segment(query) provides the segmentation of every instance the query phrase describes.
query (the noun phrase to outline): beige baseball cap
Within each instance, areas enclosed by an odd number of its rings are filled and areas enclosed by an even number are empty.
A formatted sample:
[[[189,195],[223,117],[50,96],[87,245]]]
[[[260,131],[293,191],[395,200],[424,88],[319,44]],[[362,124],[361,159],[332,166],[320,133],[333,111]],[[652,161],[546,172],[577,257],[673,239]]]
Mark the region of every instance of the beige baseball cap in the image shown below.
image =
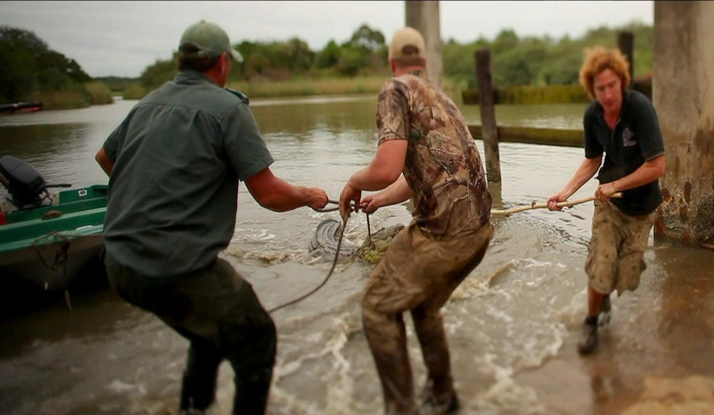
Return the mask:
[[[414,59],[426,59],[425,42],[423,36],[416,29],[407,26],[396,31],[393,36],[389,48],[388,57],[392,59],[399,59],[403,58]]]

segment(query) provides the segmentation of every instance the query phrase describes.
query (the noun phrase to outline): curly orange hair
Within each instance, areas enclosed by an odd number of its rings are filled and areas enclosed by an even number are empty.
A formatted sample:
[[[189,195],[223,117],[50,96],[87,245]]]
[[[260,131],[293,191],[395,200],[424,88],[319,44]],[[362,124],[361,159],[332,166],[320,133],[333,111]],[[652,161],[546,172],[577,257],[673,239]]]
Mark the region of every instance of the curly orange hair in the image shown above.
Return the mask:
[[[595,99],[594,86],[594,77],[607,69],[611,69],[620,78],[622,86],[623,94],[629,87],[631,79],[629,71],[629,64],[626,57],[617,49],[607,49],[601,46],[586,50],[585,58],[579,74],[579,79],[581,84],[586,90],[592,99]]]

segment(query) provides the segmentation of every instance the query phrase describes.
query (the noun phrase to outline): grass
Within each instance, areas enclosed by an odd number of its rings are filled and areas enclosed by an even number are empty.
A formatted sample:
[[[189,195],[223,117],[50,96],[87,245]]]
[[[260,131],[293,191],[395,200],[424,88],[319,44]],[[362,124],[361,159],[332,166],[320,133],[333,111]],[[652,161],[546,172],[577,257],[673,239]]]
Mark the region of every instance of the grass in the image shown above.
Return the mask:
[[[242,91],[251,98],[282,97],[318,95],[341,95],[367,93],[377,93],[390,76],[371,76],[369,77],[314,79],[296,79],[284,81],[264,82],[231,82],[228,87]],[[444,79],[444,90],[452,90],[457,87],[452,80]]]
[[[61,90],[48,92],[34,91],[28,95],[28,101],[42,101],[44,110],[83,108],[88,107],[91,105],[86,93],[84,94],[76,90]]]
[[[139,84],[134,84],[129,86],[124,90],[122,95],[123,99],[130,100],[138,100],[144,97],[147,93]]]
[[[309,79],[298,79],[285,81],[263,82],[234,82],[229,84],[228,87],[240,90],[252,98],[269,97],[303,96],[314,95],[339,95],[378,92],[387,78],[381,77],[362,77],[360,78]]]
[[[113,99],[112,94],[109,88],[103,83],[95,81],[85,84],[85,88],[89,94],[90,105],[102,105],[109,104],[113,103]]]

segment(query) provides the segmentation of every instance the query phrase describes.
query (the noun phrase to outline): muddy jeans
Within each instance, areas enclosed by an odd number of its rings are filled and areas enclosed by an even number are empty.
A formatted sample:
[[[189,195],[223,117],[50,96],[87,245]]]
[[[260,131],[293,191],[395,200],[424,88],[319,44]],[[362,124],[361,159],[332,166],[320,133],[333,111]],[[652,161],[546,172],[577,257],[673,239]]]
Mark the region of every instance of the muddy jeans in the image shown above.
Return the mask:
[[[592,236],[589,246],[589,252],[585,266],[585,270],[588,276],[590,286],[597,292],[607,295],[616,289],[620,295],[627,290],[634,290],[639,286],[640,275],[646,268],[643,258],[644,253],[656,215],[654,212],[648,215],[632,216],[621,213],[611,202],[601,202],[596,200],[592,226]]]
[[[471,235],[455,239],[435,240],[427,238],[413,222],[395,237],[382,260],[372,273],[364,291],[362,302],[363,326],[382,384],[386,414],[397,413],[408,414],[416,412],[413,396],[412,374],[406,344],[406,336],[402,313],[407,311],[411,313],[428,373],[427,393],[439,402],[456,396],[451,375],[449,352],[440,310],[461,281],[482,261],[493,233],[493,227],[490,223]]]
[[[111,285],[123,299],[132,304],[153,313],[190,342],[187,364],[183,377],[180,411],[205,410],[214,400],[216,381],[219,366],[223,359],[229,359],[235,373],[235,393],[233,414],[263,414],[266,407],[276,350],[276,331],[273,321],[261,305],[248,282],[241,277],[227,261],[219,258],[208,268],[185,276],[160,279],[148,277],[119,263],[107,253],[105,263]]]

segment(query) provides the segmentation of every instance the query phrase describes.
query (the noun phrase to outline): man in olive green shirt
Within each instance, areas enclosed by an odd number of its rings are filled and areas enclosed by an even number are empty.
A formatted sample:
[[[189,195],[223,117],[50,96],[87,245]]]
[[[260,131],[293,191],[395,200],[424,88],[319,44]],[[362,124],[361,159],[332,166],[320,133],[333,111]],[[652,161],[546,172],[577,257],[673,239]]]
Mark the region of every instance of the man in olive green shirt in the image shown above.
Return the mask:
[[[184,374],[180,408],[183,413],[201,413],[213,402],[217,371],[222,359],[228,359],[234,368],[236,389],[233,414],[262,414],[265,410],[276,349],[275,326],[248,283],[225,261],[216,256],[229,244],[234,232],[239,181],[244,181],[252,195],[262,206],[275,211],[285,211],[305,206],[315,209],[324,207],[328,201],[325,191],[317,188],[296,187],[273,175],[269,167],[273,161],[249,108],[247,97],[240,92],[223,89],[231,68],[231,58],[241,60],[240,54],[232,48],[225,32],[217,25],[201,21],[185,30],[179,46],[178,76],[141,100],[107,139],[95,158],[110,177],[104,233],[106,249],[105,263],[111,284],[125,300],[153,313],[190,341],[188,360]]]

